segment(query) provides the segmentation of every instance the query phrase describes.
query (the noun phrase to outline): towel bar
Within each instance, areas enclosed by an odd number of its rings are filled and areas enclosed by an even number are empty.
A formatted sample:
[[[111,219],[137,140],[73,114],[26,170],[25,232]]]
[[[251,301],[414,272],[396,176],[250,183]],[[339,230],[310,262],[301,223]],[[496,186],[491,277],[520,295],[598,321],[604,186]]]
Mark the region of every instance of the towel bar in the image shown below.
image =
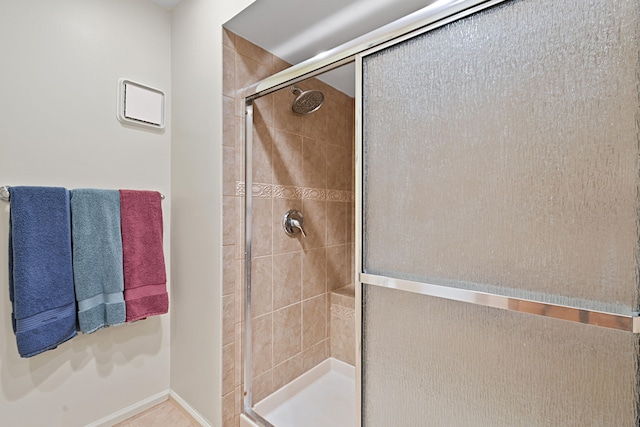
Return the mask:
[[[0,199],[5,201],[10,202],[10,194],[9,190],[10,186],[0,186]],[[165,199],[165,195],[161,193],[160,193],[162,201],[163,200]]]
[[[9,188],[9,186],[1,186],[0,189],[0,199],[1,199],[8,202],[10,201],[10,194],[8,190]]]

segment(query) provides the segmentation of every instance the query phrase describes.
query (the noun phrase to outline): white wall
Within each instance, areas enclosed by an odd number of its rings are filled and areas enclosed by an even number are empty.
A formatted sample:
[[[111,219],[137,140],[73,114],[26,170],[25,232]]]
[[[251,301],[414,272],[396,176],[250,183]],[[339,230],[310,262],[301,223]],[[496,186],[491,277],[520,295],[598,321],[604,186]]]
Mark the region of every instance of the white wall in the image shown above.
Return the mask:
[[[171,123],[163,134],[123,126],[116,119],[116,85],[119,78],[126,77],[164,90],[171,94],[171,42],[170,13],[144,0],[1,0],[0,8],[0,185],[43,185],[77,187],[152,189],[163,192],[167,197],[163,204],[165,219],[165,254],[169,260]],[[84,425],[169,388],[169,320],[167,315],[79,336],[53,350],[29,359],[19,358],[11,326],[7,276],[8,203],[0,203],[0,424],[8,426],[79,426]]]
[[[172,227],[173,304],[172,308],[171,389],[215,427],[221,426],[221,349],[222,309],[221,305],[222,273],[221,257],[222,235],[222,24],[249,5],[254,0],[183,0],[172,13],[172,70],[173,104],[172,161],[172,192],[175,198]]]

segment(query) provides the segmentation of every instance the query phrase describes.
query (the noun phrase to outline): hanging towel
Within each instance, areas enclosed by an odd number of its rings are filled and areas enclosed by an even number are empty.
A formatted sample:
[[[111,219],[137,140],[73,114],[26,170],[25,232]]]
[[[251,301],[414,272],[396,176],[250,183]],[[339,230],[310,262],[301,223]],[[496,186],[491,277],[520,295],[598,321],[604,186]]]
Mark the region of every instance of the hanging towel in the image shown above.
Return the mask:
[[[13,312],[12,317],[13,329],[16,336],[18,350],[21,357],[31,357],[56,347],[76,335],[76,315],[73,283],[69,193],[65,188],[47,187],[10,187],[9,279],[10,297]]]
[[[120,190],[122,243],[123,247],[124,294],[126,306],[126,321],[130,322],[150,316],[168,313],[168,295],[166,289],[166,276],[163,249],[163,228],[161,198],[160,193],[151,191]]]
[[[114,326],[124,323],[126,319],[124,296],[124,286],[122,256],[122,243],[120,225],[120,195],[118,190],[78,189],[71,191],[71,207],[73,254],[73,268],[76,298],[78,303],[78,321],[80,332],[91,333],[105,326]]]

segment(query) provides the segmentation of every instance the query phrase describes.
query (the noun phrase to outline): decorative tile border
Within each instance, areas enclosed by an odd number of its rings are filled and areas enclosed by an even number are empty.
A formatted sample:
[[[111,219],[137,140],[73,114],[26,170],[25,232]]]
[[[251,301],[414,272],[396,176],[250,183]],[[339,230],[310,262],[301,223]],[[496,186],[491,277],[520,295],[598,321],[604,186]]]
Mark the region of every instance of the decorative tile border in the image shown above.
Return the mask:
[[[252,193],[254,197],[265,198],[293,199],[298,200],[306,199],[307,200],[322,200],[338,202],[349,202],[354,201],[354,193],[349,191],[331,190],[279,185],[273,184],[257,183],[253,183]],[[236,196],[245,196],[245,183],[242,181],[236,181]]]
[[[304,187],[302,197],[303,195],[303,199],[318,200],[326,200],[327,198],[327,193],[328,192],[323,189],[319,189],[305,188]]]
[[[272,185],[272,190],[273,198],[286,199],[294,199],[298,200],[303,198],[303,189],[299,187],[288,186],[278,185]],[[257,184],[261,186],[265,186],[269,184]],[[255,194],[255,184],[254,186],[254,196]]]
[[[253,194],[261,198],[269,198],[273,197],[273,187],[269,185],[257,184],[259,183],[254,183],[253,186]]]
[[[245,183],[242,181],[236,181],[236,190],[235,192],[236,196],[244,196],[245,194]]]
[[[344,307],[336,304],[332,304],[331,307],[331,315],[336,317],[338,318],[350,320],[351,319],[355,319],[355,309],[351,308]]]
[[[353,192],[349,192],[336,190],[328,190],[327,193],[326,200],[329,201],[336,201],[345,202],[354,201],[354,197]]]

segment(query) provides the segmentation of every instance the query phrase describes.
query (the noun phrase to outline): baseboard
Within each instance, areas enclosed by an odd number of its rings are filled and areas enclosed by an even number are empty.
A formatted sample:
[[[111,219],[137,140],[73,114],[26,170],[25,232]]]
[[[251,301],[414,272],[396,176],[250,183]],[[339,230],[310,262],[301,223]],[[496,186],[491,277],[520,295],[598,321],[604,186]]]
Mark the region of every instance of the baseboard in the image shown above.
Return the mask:
[[[171,391],[167,390],[149,397],[111,414],[97,421],[86,425],[85,427],[110,427],[142,412],[156,405],[165,401],[169,398],[170,392]]]
[[[169,398],[173,400],[177,404],[186,412],[198,423],[203,427],[213,427],[208,422],[199,412],[194,409],[188,404],[176,393],[172,389],[169,392]]]

